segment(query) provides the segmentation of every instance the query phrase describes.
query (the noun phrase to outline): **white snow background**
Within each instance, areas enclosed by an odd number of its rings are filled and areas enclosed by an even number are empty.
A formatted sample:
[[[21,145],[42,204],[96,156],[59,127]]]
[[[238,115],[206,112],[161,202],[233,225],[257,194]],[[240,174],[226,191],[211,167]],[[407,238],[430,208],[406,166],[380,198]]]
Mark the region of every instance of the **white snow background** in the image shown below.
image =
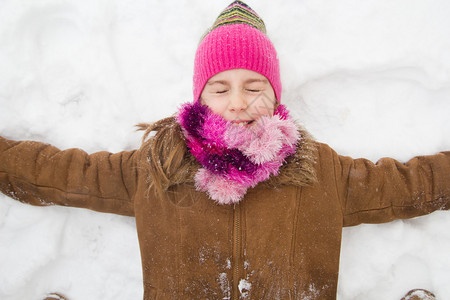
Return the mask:
[[[101,150],[115,152],[139,147],[141,135],[133,128],[136,123],[154,121],[174,113],[180,103],[191,100],[193,59],[198,40],[216,17],[231,1],[81,0],[0,0],[0,135],[17,140],[31,139],[50,143],[62,149],[78,147],[90,153]],[[248,0],[248,4],[264,19],[268,32],[279,53],[283,84],[282,102],[288,105],[293,114],[319,141],[328,143],[340,154],[377,160],[387,155],[404,162],[416,155],[429,154],[450,149],[450,0],[286,0],[282,1]],[[19,203],[3,195],[0,199],[0,300],[41,300],[47,292],[60,292],[72,299],[142,299],[142,279],[139,249],[134,219],[73,208],[51,207],[41,208]],[[399,299],[411,288],[425,288],[434,292],[438,299],[450,299],[450,212],[435,212],[429,216],[381,225],[363,225],[344,230],[339,284],[338,299]]]

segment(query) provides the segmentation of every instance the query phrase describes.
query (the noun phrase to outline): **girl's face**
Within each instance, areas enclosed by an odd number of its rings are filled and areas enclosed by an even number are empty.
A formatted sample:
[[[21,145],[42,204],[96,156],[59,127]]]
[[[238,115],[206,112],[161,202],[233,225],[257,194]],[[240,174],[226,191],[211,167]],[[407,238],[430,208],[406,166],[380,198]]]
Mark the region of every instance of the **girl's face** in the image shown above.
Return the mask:
[[[277,103],[274,91],[270,83],[266,77],[256,72],[244,69],[234,69],[221,72],[210,78],[206,84],[200,96],[201,103],[208,106],[214,113],[221,115],[224,119],[240,124],[240,123],[249,124],[263,116],[272,116]]]

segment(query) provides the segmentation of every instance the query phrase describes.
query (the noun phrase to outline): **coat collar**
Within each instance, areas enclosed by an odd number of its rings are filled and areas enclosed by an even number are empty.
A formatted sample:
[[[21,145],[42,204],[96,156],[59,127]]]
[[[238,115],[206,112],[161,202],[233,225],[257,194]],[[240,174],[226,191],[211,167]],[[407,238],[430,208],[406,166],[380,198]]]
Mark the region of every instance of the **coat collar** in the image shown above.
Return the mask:
[[[316,143],[307,131],[297,124],[299,135],[302,136],[297,145],[296,152],[287,158],[285,163],[280,167],[278,175],[273,175],[267,180],[259,184],[274,188],[280,187],[285,185],[306,186],[313,184],[316,180],[315,162],[316,160]],[[181,126],[177,123],[175,115],[151,124],[139,124],[138,127],[142,130],[146,131],[143,143],[140,150],[147,158],[145,163],[148,168],[148,161],[156,159],[150,157],[151,149],[155,144],[159,144],[163,145],[158,153],[160,157],[160,164],[164,166],[164,161],[174,149],[178,143],[170,142],[183,138]],[[197,161],[187,148],[182,152],[184,153],[181,164],[170,174],[164,174],[168,182],[163,187],[165,191],[174,186],[186,184],[191,185],[195,185],[195,175],[202,166]],[[153,181],[150,174],[149,183]],[[157,132],[152,137],[151,132]],[[167,145],[173,145],[168,147]]]

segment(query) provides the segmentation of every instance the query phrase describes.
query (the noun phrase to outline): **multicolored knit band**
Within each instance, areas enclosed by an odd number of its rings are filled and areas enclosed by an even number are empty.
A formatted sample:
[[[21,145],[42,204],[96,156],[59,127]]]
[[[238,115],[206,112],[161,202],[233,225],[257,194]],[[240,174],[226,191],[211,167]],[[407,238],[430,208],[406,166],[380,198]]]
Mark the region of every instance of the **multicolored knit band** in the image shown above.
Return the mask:
[[[241,1],[235,1],[226,8],[218,17],[213,25],[208,32],[213,30],[220,26],[240,23],[247,24],[257,29],[266,34],[266,29],[265,25],[263,21],[248,5]]]
[[[195,56],[193,85],[194,95],[194,101],[199,100],[202,90],[209,79],[215,75],[221,72],[233,69],[245,69],[257,72],[263,75],[268,79],[272,86],[277,100],[281,101],[281,83],[278,57],[274,46],[265,33],[266,31],[264,23],[254,11],[247,5],[241,1],[235,1],[224,10],[219,16],[216,21],[200,43]]]

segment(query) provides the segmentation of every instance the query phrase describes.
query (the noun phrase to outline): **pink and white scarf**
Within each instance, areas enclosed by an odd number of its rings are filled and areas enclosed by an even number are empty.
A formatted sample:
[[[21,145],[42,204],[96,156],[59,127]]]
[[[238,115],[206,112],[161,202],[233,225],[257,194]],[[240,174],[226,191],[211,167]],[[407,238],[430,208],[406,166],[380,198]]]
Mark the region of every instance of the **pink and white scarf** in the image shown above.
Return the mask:
[[[262,117],[248,126],[237,125],[212,112],[207,106],[198,102],[192,103],[186,103],[180,109],[176,121],[181,125],[189,150],[202,166],[195,175],[195,182],[197,190],[205,192],[219,204],[228,204],[237,203],[244,197],[249,187],[254,187],[260,182],[267,180],[272,175],[278,175],[279,169],[287,157],[295,153],[298,142],[301,138],[295,123],[284,105],[279,105],[272,117]]]

